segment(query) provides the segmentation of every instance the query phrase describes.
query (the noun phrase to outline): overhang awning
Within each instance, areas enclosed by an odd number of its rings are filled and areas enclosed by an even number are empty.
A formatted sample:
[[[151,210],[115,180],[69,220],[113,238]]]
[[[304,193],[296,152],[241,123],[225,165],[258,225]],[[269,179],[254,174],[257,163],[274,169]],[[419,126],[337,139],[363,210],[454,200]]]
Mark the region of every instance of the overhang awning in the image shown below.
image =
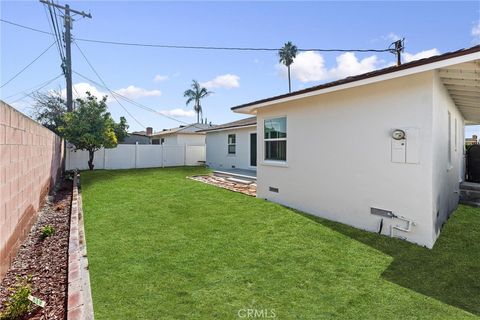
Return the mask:
[[[439,69],[440,78],[447,89],[452,99],[464,117],[466,124],[480,124],[480,59],[472,61],[458,64]]]

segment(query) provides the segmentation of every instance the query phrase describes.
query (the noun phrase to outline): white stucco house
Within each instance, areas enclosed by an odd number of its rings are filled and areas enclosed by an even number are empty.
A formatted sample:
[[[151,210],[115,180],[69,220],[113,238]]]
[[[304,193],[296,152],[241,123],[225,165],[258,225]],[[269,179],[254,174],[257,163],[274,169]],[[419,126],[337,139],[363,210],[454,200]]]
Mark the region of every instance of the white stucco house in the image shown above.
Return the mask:
[[[207,160],[214,166],[248,166],[249,162],[239,162],[228,157],[227,135],[236,132],[236,150],[242,150],[242,159],[247,152],[249,134],[257,132],[257,196],[322,217],[363,229],[403,239],[432,248],[444,223],[457,206],[459,198],[459,183],[464,179],[464,123],[480,123],[480,45],[470,48],[391,67],[294,92],[233,107],[234,112],[256,116],[256,129],[252,126],[244,129],[228,128],[219,129],[207,135]],[[220,147],[210,148],[211,143]]]
[[[205,140],[206,134],[200,131],[206,129],[213,127],[208,124],[195,123],[195,124],[184,125],[180,125],[179,127],[168,129],[164,129],[161,131],[150,134],[150,138],[151,144],[178,145],[183,145],[196,146],[205,145]]]
[[[257,165],[257,151],[256,116],[212,127],[201,131],[206,134],[206,164],[210,167],[217,170],[223,170],[240,169],[254,171]]]

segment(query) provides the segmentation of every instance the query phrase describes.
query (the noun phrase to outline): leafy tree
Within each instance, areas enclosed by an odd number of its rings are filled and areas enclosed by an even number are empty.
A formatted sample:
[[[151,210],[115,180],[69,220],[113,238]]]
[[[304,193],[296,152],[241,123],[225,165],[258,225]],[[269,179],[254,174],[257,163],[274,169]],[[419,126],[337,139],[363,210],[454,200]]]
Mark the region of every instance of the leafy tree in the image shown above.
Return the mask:
[[[32,117],[43,125],[57,134],[59,134],[59,127],[63,126],[64,122],[63,118],[67,110],[66,105],[66,101],[62,97],[60,92],[54,91],[45,93],[41,92],[34,94],[34,98],[35,102],[31,114]]]
[[[289,92],[291,92],[291,82],[290,65],[294,62],[294,58],[295,58],[298,52],[298,48],[289,41],[289,42],[285,43],[283,47],[279,50],[279,62],[284,64],[287,68],[288,72]]]
[[[206,97],[212,93],[214,92],[212,92],[203,87],[195,80],[193,80],[191,87],[191,89],[186,90],[183,96],[187,98],[186,105],[191,104],[189,103],[194,102],[194,110],[197,114],[197,123],[199,123],[199,118],[201,113],[202,115],[202,122],[203,120],[203,115],[202,108],[200,102],[200,100]]]
[[[121,119],[119,124],[116,124],[107,110],[106,100],[108,96],[104,96],[100,101],[88,91],[86,99],[77,99],[77,108],[72,112],[67,112],[64,117],[64,125],[59,129],[63,136],[79,150],[87,150],[89,153],[89,158],[88,165],[90,170],[93,170],[94,153],[102,147],[109,148],[117,147],[118,139],[117,135],[124,138],[127,134],[126,129],[128,126],[125,119]]]
[[[118,141],[118,143],[123,142],[126,137],[128,137],[128,133],[127,131],[129,127],[125,118],[126,117],[121,116],[120,118],[120,122],[118,123],[114,123],[114,131]]]

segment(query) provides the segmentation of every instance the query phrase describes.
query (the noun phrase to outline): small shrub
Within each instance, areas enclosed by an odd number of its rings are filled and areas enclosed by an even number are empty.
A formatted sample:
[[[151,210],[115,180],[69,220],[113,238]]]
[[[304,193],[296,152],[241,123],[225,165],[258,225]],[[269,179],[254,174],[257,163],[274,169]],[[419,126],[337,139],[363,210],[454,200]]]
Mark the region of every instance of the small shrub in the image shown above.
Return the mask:
[[[15,286],[9,289],[12,293],[8,300],[5,304],[5,309],[0,315],[0,320],[13,320],[21,318],[33,309],[30,300],[29,302],[28,297],[31,293],[31,277],[18,277]]]
[[[41,238],[44,239],[51,236],[55,233],[55,231],[54,227],[50,225],[45,225],[41,230]]]
[[[74,170],[67,170],[69,171],[65,171],[64,175],[64,179],[68,181],[73,181],[73,179],[75,175],[76,171]]]

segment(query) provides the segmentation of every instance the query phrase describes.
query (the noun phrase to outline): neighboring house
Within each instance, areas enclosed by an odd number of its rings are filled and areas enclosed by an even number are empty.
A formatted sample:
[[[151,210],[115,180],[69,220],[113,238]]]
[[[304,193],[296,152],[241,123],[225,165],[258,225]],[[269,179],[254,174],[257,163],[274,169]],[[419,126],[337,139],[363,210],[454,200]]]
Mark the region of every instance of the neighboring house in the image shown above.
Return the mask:
[[[153,133],[150,138],[152,144],[177,145],[185,145],[196,146],[205,145],[205,133],[197,131],[207,129],[213,126],[208,124],[194,123],[196,124],[182,125],[176,128],[169,129],[165,129],[159,132]]]
[[[145,134],[134,132],[133,133],[129,133],[129,135],[121,142],[118,143],[120,144],[150,144],[150,137]]]
[[[478,139],[477,135],[472,135],[472,137],[470,138],[466,138],[465,140],[465,144],[466,146],[478,144]]]
[[[444,223],[457,206],[459,198],[459,184],[464,178],[464,123],[480,123],[480,87],[476,84],[480,79],[480,45],[471,48],[436,56],[351,77],[291,93],[249,103],[232,108],[237,113],[256,115],[258,136],[257,147],[257,196],[319,216],[363,229],[405,239],[432,248]],[[221,135],[212,137],[224,156],[221,160],[225,161],[227,131]],[[216,158],[209,153],[211,135],[207,133],[207,162]],[[215,160],[214,164],[230,165],[230,162]],[[243,148],[238,138],[236,148]],[[251,126],[247,131],[255,132]]]
[[[224,169],[255,169],[257,161],[257,149],[256,145],[257,141],[256,130],[256,116],[216,126],[202,131],[206,134],[206,164],[211,168],[219,170]]]

